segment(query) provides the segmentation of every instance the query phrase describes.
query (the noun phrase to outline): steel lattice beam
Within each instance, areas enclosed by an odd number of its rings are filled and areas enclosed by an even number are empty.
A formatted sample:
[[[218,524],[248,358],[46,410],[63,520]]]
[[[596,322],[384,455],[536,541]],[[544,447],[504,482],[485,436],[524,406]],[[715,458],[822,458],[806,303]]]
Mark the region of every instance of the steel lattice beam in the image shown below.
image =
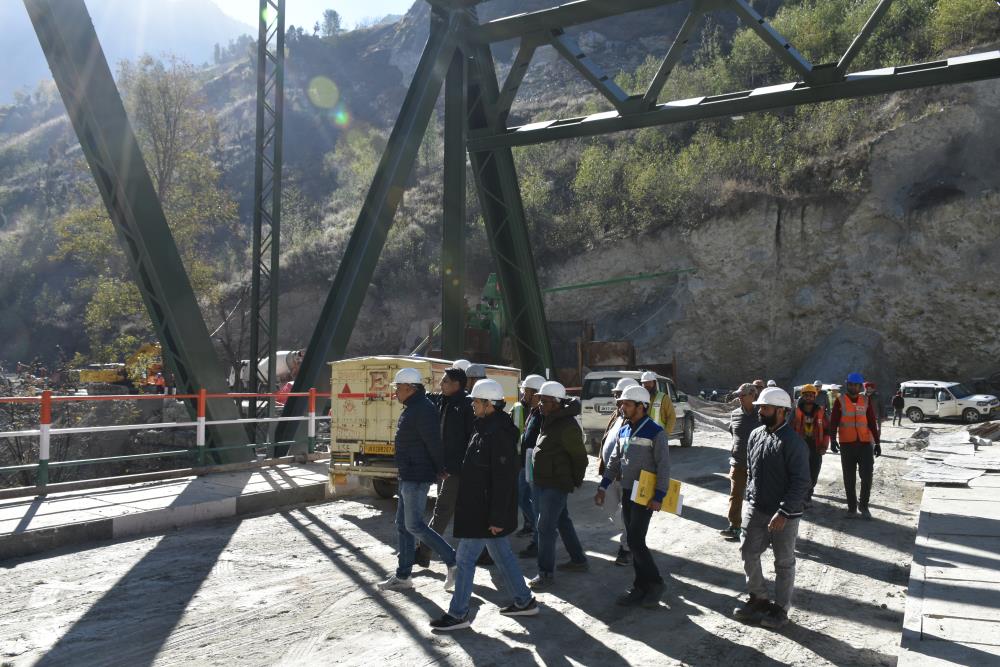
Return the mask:
[[[456,49],[446,78],[444,105],[443,220],[441,268],[442,292],[442,354],[445,358],[456,359],[464,356],[466,318],[465,290],[466,196],[466,150],[467,62],[462,49]]]
[[[107,62],[83,0],[23,0],[84,153],[121,244],[161,345],[164,363],[174,374],[179,392],[191,395],[204,387],[211,393],[226,392],[223,368],[213,348],[195,296]],[[247,442],[244,428],[226,424],[209,429],[214,444],[238,445]],[[207,420],[231,420],[238,417],[235,405],[229,401],[209,401]],[[246,459],[245,451],[228,450],[218,458],[228,462]]]
[[[374,275],[376,265],[415,161],[419,147],[457,46],[461,12],[440,12],[436,10],[432,13],[431,32],[368,192],[304,357],[294,388],[297,393],[326,383],[327,363],[343,356],[362,305],[365,293]],[[278,441],[292,440],[300,430],[298,422],[281,422],[275,435]],[[305,413],[306,399],[291,396],[283,411],[283,416],[300,416]]]
[[[259,0],[254,197],[252,249],[250,359],[248,374],[250,390],[260,393],[276,392],[276,361],[278,326],[278,306],[283,143],[285,0]],[[257,417],[275,417],[275,401],[271,399],[265,403],[256,401],[250,403],[249,412]],[[269,439],[270,424],[264,422],[255,428],[255,443],[262,447]],[[260,373],[259,362],[267,360],[267,372]]]

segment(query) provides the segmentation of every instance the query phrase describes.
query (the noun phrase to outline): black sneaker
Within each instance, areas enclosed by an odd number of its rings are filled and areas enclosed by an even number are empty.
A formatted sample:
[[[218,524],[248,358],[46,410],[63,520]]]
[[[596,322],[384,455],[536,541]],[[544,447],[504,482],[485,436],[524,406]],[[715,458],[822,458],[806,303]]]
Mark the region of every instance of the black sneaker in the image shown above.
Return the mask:
[[[758,598],[752,594],[741,606],[734,608],[733,615],[736,619],[746,623],[759,622],[764,615],[770,608],[771,604],[769,600]]]
[[[507,616],[531,616],[539,614],[539,607],[535,598],[533,596],[527,604],[522,607],[518,607],[515,603],[501,609],[500,614]]]
[[[872,520],[872,515],[870,511],[867,506],[863,506],[860,508],[860,512],[863,519],[868,520]]]
[[[533,536],[534,532],[534,527],[526,525],[520,529],[515,535],[522,537]]]
[[[430,566],[430,559],[429,555],[418,548],[415,552],[414,559],[414,563],[419,566],[426,568]]]
[[[616,604],[620,606],[638,606],[643,600],[645,592],[635,587],[631,587],[624,595],[620,596],[616,599]]]
[[[520,551],[518,553],[519,558],[525,559],[532,558],[536,558],[538,554],[537,544],[533,542],[526,547]]]
[[[657,583],[651,585],[645,592],[641,601],[642,607],[648,609],[655,609],[659,607],[662,596],[665,590],[665,585],[662,583]]]
[[[858,517],[857,510],[854,508],[848,508],[844,516],[849,519],[854,519]]]
[[[445,613],[441,618],[431,622],[430,625],[433,629],[443,631],[451,631],[470,627],[471,621],[467,618],[463,619],[459,619]]]
[[[614,564],[618,566],[628,566],[631,562],[631,554],[629,551],[619,548]]]
[[[772,603],[768,610],[760,621],[761,626],[771,629],[778,629],[786,625],[789,621],[786,611],[779,605]]]

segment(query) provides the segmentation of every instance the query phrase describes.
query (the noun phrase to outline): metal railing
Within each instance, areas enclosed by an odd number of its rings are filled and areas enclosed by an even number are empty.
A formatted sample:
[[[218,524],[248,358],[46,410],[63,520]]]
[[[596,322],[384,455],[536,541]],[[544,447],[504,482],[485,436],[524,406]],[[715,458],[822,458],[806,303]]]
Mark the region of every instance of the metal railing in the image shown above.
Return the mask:
[[[0,467],[0,475],[35,470],[36,488],[41,496],[49,483],[49,468],[68,468],[117,462],[179,457],[194,457],[196,467],[205,467],[207,455],[216,452],[243,449],[256,449],[256,443],[208,447],[206,441],[206,427],[225,424],[252,424],[291,421],[306,421],[308,426],[307,453],[314,454],[317,438],[317,423],[330,420],[329,416],[316,417],[316,399],[330,398],[331,394],[318,392],[314,389],[304,392],[210,394],[203,388],[197,394],[175,395],[153,394],[129,395],[54,395],[48,389],[33,397],[0,397],[0,405],[11,404],[38,405],[38,428],[9,431],[0,431],[0,438],[39,437],[38,463],[33,463]],[[93,433],[142,430],[182,429],[195,428],[195,447],[191,449],[176,449],[143,454],[133,454],[50,462],[50,445],[52,436]],[[196,421],[142,423],[76,427],[53,427],[52,404],[77,402],[144,401],[168,399],[196,401]],[[284,398],[293,396],[308,397],[308,411],[306,417],[268,417],[206,421],[206,405],[209,400],[255,401]],[[273,442],[268,445],[286,444]]]

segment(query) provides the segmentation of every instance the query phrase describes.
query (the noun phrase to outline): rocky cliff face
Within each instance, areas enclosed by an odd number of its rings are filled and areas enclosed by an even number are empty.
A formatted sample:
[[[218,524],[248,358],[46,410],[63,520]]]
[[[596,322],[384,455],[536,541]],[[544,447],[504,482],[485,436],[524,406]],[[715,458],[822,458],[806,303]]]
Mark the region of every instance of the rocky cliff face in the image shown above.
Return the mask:
[[[759,376],[789,382],[815,379],[797,371],[809,362],[809,370],[824,368],[826,381],[839,381],[851,368],[853,352],[882,347],[885,367],[858,369],[885,382],[918,378],[965,379],[1000,366],[1000,170],[1000,136],[994,131],[1000,84],[989,82],[941,90],[938,111],[881,135],[869,148],[868,190],[857,202],[836,198],[792,202],[762,198],[741,211],[709,219],[690,230],[665,231],[654,238],[633,239],[581,255],[548,270],[543,279],[547,285],[692,266],[698,272],[659,282],[641,282],[622,287],[549,295],[548,312],[551,319],[591,317],[601,337],[633,336],[643,361],[667,361],[676,350],[685,386],[729,384]],[[830,337],[844,324],[851,327]]]

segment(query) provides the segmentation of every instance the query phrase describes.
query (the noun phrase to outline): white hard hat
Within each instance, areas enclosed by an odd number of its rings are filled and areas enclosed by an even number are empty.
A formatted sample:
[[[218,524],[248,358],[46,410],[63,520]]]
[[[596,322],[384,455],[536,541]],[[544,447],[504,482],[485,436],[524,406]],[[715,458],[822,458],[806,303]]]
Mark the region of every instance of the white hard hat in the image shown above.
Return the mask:
[[[776,407],[791,408],[792,403],[791,398],[785,390],[778,387],[766,387],[760,394],[758,398],[754,401],[753,405],[767,405]]]
[[[631,386],[639,386],[638,382],[631,378],[625,377],[620,379],[613,390],[613,392],[622,392],[627,388]]]
[[[650,404],[650,394],[644,387],[637,385],[631,386],[625,388],[618,402],[627,401],[632,401],[637,403]]]
[[[452,367],[462,370],[464,373],[472,363],[467,360],[463,359],[459,359],[453,362]]]
[[[535,374],[531,374],[524,378],[524,379],[520,385],[520,390],[529,389],[536,391],[539,390],[546,380],[543,376]]]
[[[640,382],[644,383],[647,382],[653,382],[657,381],[657,374],[651,371],[646,371],[641,374]]]
[[[471,363],[464,369],[468,379],[481,378],[486,378],[487,376],[486,370],[484,366],[480,364]]]
[[[778,386],[775,380],[772,379],[767,381],[767,387],[776,387]]]
[[[475,399],[482,399],[492,401],[504,400],[504,391],[500,384],[496,380],[488,379],[482,379],[477,381],[472,390],[470,396]]]
[[[539,389],[537,393],[541,396],[546,396],[558,399],[565,399],[567,394],[565,388],[561,383],[554,381],[546,381]]]
[[[393,382],[394,385],[405,384],[423,384],[423,379],[419,371],[413,368],[401,368],[395,375]]]

